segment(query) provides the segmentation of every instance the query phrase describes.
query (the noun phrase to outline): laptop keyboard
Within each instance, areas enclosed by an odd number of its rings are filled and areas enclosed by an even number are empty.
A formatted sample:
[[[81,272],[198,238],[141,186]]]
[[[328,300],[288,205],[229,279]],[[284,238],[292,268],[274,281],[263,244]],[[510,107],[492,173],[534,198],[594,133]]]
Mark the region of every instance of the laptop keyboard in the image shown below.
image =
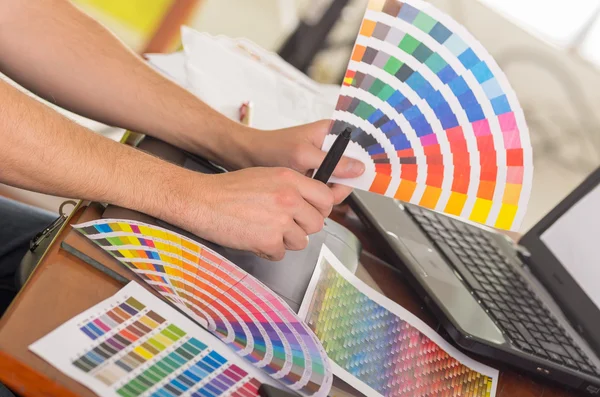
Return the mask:
[[[526,280],[511,267],[508,260],[488,236],[479,229],[428,210],[413,206],[407,206],[407,210],[428,236],[446,256],[456,256],[469,271],[465,272],[456,269],[471,288],[473,293],[509,339],[513,345],[523,351],[579,371],[593,375],[600,375],[600,373],[586,355],[575,343],[531,289]]]

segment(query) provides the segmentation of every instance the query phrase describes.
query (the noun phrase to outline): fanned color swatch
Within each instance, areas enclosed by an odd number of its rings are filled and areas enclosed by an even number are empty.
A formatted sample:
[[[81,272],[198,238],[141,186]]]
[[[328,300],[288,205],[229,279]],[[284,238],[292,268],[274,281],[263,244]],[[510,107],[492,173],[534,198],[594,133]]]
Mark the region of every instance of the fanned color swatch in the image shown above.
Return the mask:
[[[286,303],[260,282],[226,259],[199,243],[166,229],[138,222],[107,219],[74,226],[83,234],[140,276],[172,303],[198,321],[232,348],[241,356],[290,388],[308,396],[327,396],[333,380],[325,352],[316,337],[296,316]]]
[[[431,5],[419,0],[370,0],[343,83],[330,134],[323,147],[328,150],[336,136],[349,126],[353,129],[352,141],[346,154],[364,161],[367,172],[355,180],[339,180],[335,181],[499,228],[517,230],[523,218],[530,195],[533,170],[532,153],[528,131],[521,107],[505,76],[489,53],[465,28]]]
[[[328,249],[324,246],[299,314],[315,332],[323,344],[331,362],[335,374],[365,395],[428,397],[438,396],[493,397],[496,390],[498,371],[472,360],[460,352],[412,314],[364,284],[346,269]]]

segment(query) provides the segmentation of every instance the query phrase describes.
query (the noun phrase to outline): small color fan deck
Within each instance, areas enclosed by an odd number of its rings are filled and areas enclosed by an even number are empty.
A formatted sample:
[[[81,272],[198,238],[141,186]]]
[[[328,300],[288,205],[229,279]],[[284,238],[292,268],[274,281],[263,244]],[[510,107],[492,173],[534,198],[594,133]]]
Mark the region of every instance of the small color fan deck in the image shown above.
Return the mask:
[[[166,229],[134,221],[104,219],[75,226],[77,230],[137,274],[173,304],[196,320],[248,361],[292,389],[306,396],[326,396],[331,387],[333,377],[325,351],[312,331],[302,322],[282,299],[257,280],[226,259],[199,243]]]
[[[363,161],[367,169],[365,175],[355,180],[335,180],[352,186],[502,229],[517,230],[524,216],[531,189],[533,169],[530,139],[522,110],[515,94],[502,71],[487,51],[465,28],[431,5],[419,0],[370,0],[342,86],[331,129],[323,148],[328,148],[339,133],[349,126],[354,130],[347,154]]]

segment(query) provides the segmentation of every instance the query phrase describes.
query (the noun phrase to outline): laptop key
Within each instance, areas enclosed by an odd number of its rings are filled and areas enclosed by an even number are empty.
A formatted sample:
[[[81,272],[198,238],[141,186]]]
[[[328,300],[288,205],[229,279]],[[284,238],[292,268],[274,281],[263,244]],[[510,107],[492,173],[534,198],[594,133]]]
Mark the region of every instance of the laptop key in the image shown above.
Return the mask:
[[[534,351],[535,354],[544,358],[548,358],[548,354],[541,348],[537,346],[532,345],[532,347]]]
[[[595,371],[589,365],[578,362],[578,367],[579,365],[580,369],[587,373],[594,375],[595,373]]]
[[[492,313],[495,318],[500,321],[505,321],[509,319],[504,315],[504,313],[503,312],[496,310],[492,310]]]
[[[547,350],[561,355],[565,355],[568,356],[568,354],[565,349],[561,345],[549,342],[543,341],[543,340],[539,342],[541,346],[545,348]]]
[[[539,341],[544,341],[545,339],[542,333],[538,332],[539,331],[534,331],[532,330],[531,332],[532,336],[538,340]]]
[[[515,322],[518,322],[518,319],[515,314],[511,312],[507,312],[506,314],[508,318],[512,320],[513,324]]]
[[[533,351],[533,350],[532,346],[531,346],[524,341],[520,340],[516,340],[515,343],[516,346],[522,350],[527,352],[532,353]]]
[[[537,324],[542,327],[544,327],[545,326],[543,322],[536,316],[530,316],[530,321],[531,321]]]
[[[519,332],[525,339],[529,344],[533,345],[537,345],[537,341],[531,334],[528,329],[524,327],[523,324],[517,323],[515,325]]]
[[[526,306],[523,306],[522,309],[522,311],[531,316],[535,315],[535,312],[530,308]]]
[[[526,323],[524,324],[527,329],[533,332],[536,332],[540,329],[533,323]]]
[[[562,364],[563,362],[562,357],[557,354],[551,351],[547,351],[547,353],[551,360],[558,363]]]
[[[515,328],[513,324],[506,320],[501,320],[500,323],[503,328],[507,331],[517,332],[516,326]]]
[[[467,271],[468,272],[460,272],[460,274],[470,287],[475,290],[484,290],[481,284],[473,277],[471,273]],[[454,258],[458,259],[447,244],[447,242],[438,242],[437,244],[442,253],[452,261],[454,260]]]
[[[521,320],[524,322],[528,322],[529,321],[529,317],[523,313],[516,313],[516,316]]]
[[[522,340],[520,341],[525,341],[524,337],[517,331],[508,331],[508,334],[512,340],[517,341]]]
[[[579,361],[582,359],[582,355],[577,352],[576,348],[568,344],[563,344],[562,347],[568,352],[571,357],[577,361]]]
[[[575,369],[579,369],[578,365],[577,364],[573,359],[566,357],[562,357],[563,360],[566,365],[571,368]]]
[[[477,291],[477,296],[481,299],[490,301],[492,300],[491,296],[487,293],[482,291]]]

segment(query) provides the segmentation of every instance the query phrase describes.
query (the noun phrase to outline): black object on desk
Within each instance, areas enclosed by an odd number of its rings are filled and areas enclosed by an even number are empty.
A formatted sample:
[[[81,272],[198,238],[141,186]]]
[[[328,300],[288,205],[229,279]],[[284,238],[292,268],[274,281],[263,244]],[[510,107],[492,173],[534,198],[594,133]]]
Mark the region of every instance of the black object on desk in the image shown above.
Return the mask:
[[[314,179],[322,182],[327,183],[332,174],[344,153],[350,141],[352,130],[348,127],[338,136],[326,156],[323,162],[315,174]]]

